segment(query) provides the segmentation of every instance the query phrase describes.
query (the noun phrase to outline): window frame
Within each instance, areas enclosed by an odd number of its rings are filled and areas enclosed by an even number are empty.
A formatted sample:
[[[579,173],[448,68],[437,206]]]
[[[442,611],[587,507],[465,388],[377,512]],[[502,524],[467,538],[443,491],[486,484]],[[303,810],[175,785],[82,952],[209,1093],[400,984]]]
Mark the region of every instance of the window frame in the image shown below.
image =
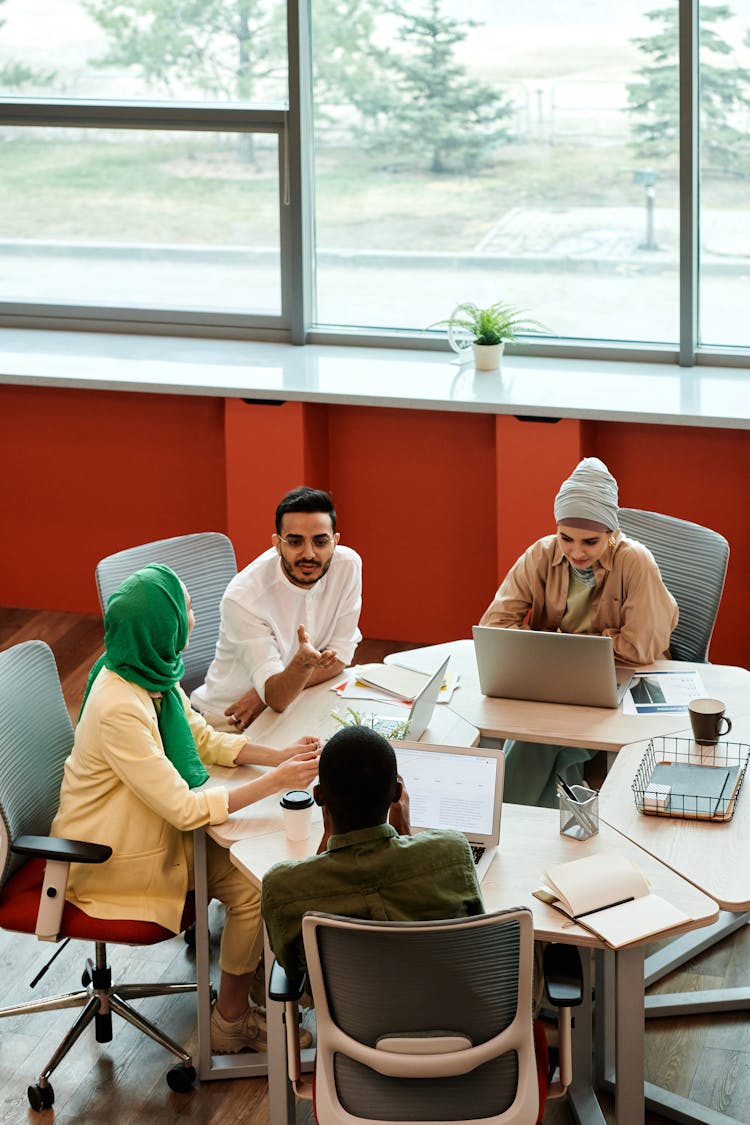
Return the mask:
[[[375,330],[343,327],[334,331],[316,328],[314,302],[315,285],[313,92],[312,73],[312,0],[287,0],[287,24],[289,104],[209,104],[189,102],[45,99],[16,96],[0,98],[0,124],[32,127],[265,133],[277,136],[279,163],[279,212],[281,291],[281,315],[193,312],[169,308],[108,307],[0,301],[0,326],[267,340],[297,344],[340,344],[444,351],[446,341],[420,332]],[[679,342],[677,346],[580,339],[529,338],[517,341],[507,349],[514,354],[599,360],[676,363],[687,367],[699,365],[750,367],[750,347],[707,348],[699,344],[699,39],[700,0],[679,0],[680,176]]]

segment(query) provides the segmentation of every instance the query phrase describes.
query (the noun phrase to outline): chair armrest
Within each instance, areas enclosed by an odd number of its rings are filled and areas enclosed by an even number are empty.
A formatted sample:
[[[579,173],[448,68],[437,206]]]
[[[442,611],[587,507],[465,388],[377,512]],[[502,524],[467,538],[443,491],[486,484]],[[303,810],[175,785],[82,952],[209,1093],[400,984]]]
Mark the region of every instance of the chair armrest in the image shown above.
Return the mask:
[[[44,836],[21,835],[11,845],[11,852],[30,857],[62,862],[101,863],[109,859],[112,853],[112,848],[106,845]]]
[[[543,965],[546,991],[550,1001],[556,1007],[573,1007],[581,1004],[583,997],[583,971],[579,952],[576,946],[551,942],[544,948]]]
[[[271,969],[268,991],[270,999],[283,1002],[298,1002],[304,991],[306,983],[306,974],[289,974],[275,959]]]

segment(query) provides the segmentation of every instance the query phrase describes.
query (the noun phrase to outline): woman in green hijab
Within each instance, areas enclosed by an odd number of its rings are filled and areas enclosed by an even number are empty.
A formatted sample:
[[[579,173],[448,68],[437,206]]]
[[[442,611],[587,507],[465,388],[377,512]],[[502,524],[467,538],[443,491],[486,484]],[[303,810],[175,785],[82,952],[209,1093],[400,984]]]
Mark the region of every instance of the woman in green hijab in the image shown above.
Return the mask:
[[[53,835],[108,844],[114,853],[104,865],[72,864],[66,898],[93,917],[152,921],[179,933],[187,891],[193,886],[192,830],[203,825],[221,823],[232,812],[276,792],[307,787],[316,776],[320,740],[307,737],[282,750],[247,742],[243,735],[217,733],[192,709],[178,682],[183,672],[182,654],[194,623],[189,594],[176,574],[164,565],[150,565],[128,578],[111,597],[105,615],[105,653],[91,670],[71,754],[66,763],[58,812],[52,826]],[[220,958],[222,973],[217,1001],[212,1017],[212,1047],[215,1053],[266,1048],[265,1023],[262,1013],[248,1004],[248,990],[263,948],[259,893],[229,862],[228,853],[207,838],[208,892],[227,906]],[[266,766],[236,787],[200,789],[210,764],[225,766]]]

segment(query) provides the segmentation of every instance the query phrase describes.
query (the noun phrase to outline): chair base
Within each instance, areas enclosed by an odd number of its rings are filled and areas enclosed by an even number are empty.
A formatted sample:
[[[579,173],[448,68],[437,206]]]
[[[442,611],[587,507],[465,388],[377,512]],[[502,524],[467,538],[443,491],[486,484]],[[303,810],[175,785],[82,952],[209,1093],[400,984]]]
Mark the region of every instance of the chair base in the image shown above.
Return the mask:
[[[195,983],[133,984],[112,985],[110,968],[106,962],[106,945],[97,941],[95,964],[88,960],[83,979],[85,987],[79,991],[35,1001],[30,1001],[0,1009],[0,1018],[78,1007],[83,1009],[39,1075],[36,1088],[43,1091],[49,1087],[50,1076],[67,1054],[89,1024],[95,1021],[97,1042],[111,1041],[111,1014],[115,1013],[169,1051],[180,1060],[182,1071],[188,1079],[168,1078],[170,1087],[188,1089],[194,1079],[191,1055],[179,1044],[133,1007],[127,1001],[139,998],[196,992]],[[188,1080],[190,1070],[193,1075],[192,1080]]]

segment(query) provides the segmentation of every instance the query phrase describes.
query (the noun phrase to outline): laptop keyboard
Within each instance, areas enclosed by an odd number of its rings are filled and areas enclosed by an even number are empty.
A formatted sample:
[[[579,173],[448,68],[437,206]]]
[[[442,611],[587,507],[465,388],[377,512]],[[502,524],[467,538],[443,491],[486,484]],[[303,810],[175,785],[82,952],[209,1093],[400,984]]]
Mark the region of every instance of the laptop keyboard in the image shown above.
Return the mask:
[[[476,844],[470,844],[474,864],[477,865],[480,861],[485,852],[486,849],[484,845]]]

